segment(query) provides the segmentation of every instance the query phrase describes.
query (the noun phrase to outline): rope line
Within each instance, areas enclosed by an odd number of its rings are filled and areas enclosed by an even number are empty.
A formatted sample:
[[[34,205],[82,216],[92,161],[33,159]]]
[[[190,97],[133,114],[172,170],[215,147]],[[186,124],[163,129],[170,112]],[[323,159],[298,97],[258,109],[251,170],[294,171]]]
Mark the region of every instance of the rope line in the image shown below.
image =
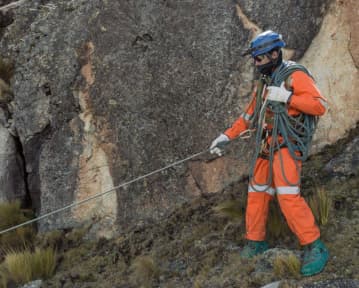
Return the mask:
[[[38,217],[22,223],[6,229],[1,231],[0,230],[0,235],[17,229],[24,226],[38,221],[73,207],[78,206],[85,203],[97,198],[104,196],[118,189],[131,184],[158,173],[168,169],[172,167],[183,163],[189,160],[199,156],[209,151],[209,148],[202,151],[180,160],[161,168],[148,173],[114,187],[106,191],[99,193],[87,198],[80,201],[77,201],[71,204],[50,212],[44,214]]]
[[[210,148],[209,148],[197,153],[196,153],[181,160],[179,160],[168,165],[148,173],[121,184],[103,192],[101,192],[82,200],[74,202],[73,203],[50,212],[44,214],[38,217],[0,231],[0,235],[1,235],[27,225],[31,224],[48,217],[73,207],[78,206],[85,203],[95,199],[113,192],[118,189],[131,184],[158,173],[183,163],[194,158],[204,154],[210,151]],[[251,136],[252,130],[246,130],[240,134],[236,139],[245,139],[249,138]],[[235,139],[231,140],[231,141],[235,140]]]

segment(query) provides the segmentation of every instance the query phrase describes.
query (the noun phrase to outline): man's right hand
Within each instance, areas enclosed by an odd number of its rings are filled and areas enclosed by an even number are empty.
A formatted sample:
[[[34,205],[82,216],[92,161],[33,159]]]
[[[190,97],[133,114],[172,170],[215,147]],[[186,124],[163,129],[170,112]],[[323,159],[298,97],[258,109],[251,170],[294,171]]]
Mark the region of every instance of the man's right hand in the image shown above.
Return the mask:
[[[223,149],[225,145],[227,145],[230,141],[229,137],[228,136],[224,134],[220,134],[211,144],[210,149],[210,153],[213,154],[217,154],[218,156],[222,156],[224,151]]]

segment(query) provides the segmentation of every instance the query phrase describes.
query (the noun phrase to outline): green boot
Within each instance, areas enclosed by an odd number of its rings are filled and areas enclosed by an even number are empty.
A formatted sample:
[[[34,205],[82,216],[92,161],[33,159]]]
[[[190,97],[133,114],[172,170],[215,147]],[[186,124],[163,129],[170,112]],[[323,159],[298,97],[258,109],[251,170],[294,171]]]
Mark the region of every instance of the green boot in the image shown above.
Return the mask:
[[[320,273],[324,268],[329,258],[329,253],[326,247],[322,241],[318,239],[317,240],[310,244],[305,246],[304,250],[304,254],[302,267],[301,270],[301,274],[305,276],[311,276]]]
[[[246,244],[240,254],[240,257],[243,259],[247,259],[252,258],[257,255],[260,254],[261,254],[268,249],[268,245],[267,242],[263,241],[256,241],[248,240],[247,246]]]

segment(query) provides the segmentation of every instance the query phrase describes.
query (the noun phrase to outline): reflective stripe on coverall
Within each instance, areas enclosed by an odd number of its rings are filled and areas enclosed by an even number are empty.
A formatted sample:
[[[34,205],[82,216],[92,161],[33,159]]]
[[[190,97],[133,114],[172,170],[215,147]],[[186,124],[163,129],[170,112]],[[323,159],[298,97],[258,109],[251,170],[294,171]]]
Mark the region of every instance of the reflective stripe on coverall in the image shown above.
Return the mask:
[[[266,229],[266,224],[269,207],[269,202],[276,192],[280,207],[290,228],[298,238],[301,245],[305,245],[311,243],[320,237],[320,232],[317,226],[312,212],[303,198],[300,194],[300,174],[301,162],[293,159],[287,148],[282,148],[275,152],[273,162],[273,178],[269,188],[267,184],[269,173],[269,161],[260,157],[256,161],[253,178],[250,182],[248,190],[248,197],[246,213],[246,238],[250,240],[261,241],[265,239]],[[312,78],[302,71],[294,71],[286,82],[288,82],[293,93],[288,104],[288,114],[292,116],[298,115],[301,113],[317,116],[324,115],[326,108],[326,99],[321,95]],[[254,91],[252,99],[244,113],[235,121],[231,128],[227,129],[224,133],[232,140],[249,127],[249,121],[254,112],[256,101],[256,91]],[[292,183],[297,183],[294,187]],[[267,143],[270,143],[267,138]]]

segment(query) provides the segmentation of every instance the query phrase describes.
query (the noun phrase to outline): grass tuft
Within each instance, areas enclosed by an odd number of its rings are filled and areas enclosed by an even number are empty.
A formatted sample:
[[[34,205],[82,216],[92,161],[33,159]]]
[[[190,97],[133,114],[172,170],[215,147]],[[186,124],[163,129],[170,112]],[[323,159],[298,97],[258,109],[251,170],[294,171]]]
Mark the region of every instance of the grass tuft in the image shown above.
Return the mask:
[[[4,251],[14,249],[19,249],[23,247],[28,246],[32,243],[35,236],[35,233],[30,225],[25,227],[21,227],[13,231],[4,234],[0,236],[0,258],[4,255]],[[24,211],[22,210],[19,200],[14,202],[6,203],[0,203],[0,230],[3,230],[24,222],[30,219],[24,215]]]
[[[7,288],[8,284],[8,279],[6,271],[4,267],[4,265],[0,265],[0,288]]]
[[[160,272],[159,268],[151,256],[138,256],[134,261],[131,267],[132,271],[131,280],[141,287],[152,287],[153,282],[157,281],[159,277]]]
[[[299,278],[300,274],[300,269],[301,265],[299,259],[294,255],[290,255],[288,256],[279,256],[275,258],[273,264],[275,276],[283,278],[290,277]]]
[[[236,200],[229,200],[221,203],[214,207],[213,206],[213,210],[216,212],[217,216],[223,217],[227,217],[234,221],[242,219],[243,217],[241,202]]]
[[[328,222],[331,208],[332,204],[332,200],[329,195],[327,191],[322,187],[321,188],[317,188],[314,195],[313,196],[309,198],[309,205],[312,210],[315,217],[317,221],[320,225],[326,225]]]
[[[14,250],[10,251],[6,254],[5,259],[3,265],[4,269],[2,278],[11,280],[17,284],[24,284],[37,279],[48,279],[54,274],[56,262],[56,253],[52,248],[48,248],[43,250],[37,248],[34,253],[27,249],[23,251],[18,251]]]
[[[271,201],[269,209],[269,215],[267,224],[267,228],[268,234],[270,239],[274,239],[283,238],[291,234],[288,226],[281,212],[279,205],[276,201]]]

